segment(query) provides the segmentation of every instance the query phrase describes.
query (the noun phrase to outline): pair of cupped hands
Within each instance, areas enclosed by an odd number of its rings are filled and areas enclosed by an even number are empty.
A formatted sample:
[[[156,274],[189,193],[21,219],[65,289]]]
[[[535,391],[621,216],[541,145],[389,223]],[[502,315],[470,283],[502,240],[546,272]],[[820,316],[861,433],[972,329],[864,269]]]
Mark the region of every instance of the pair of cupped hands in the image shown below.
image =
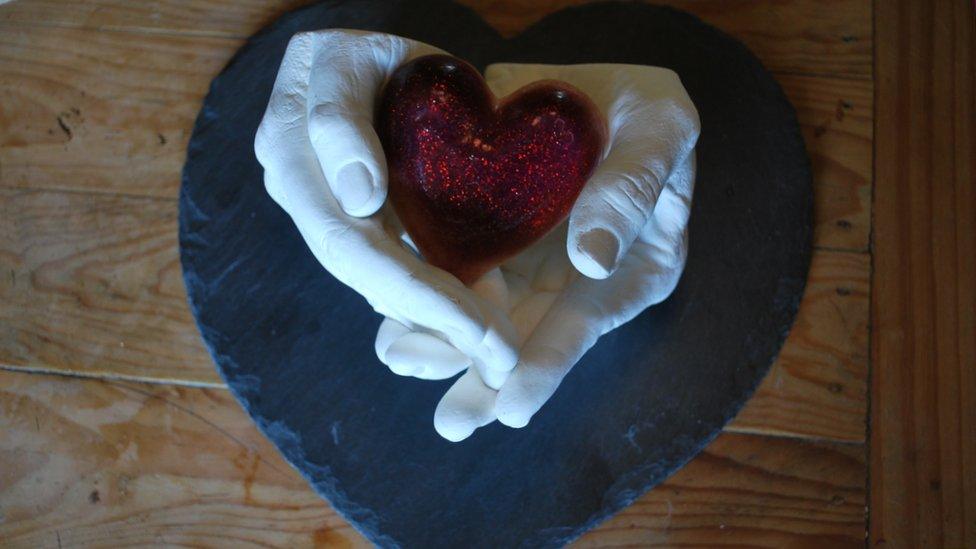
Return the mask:
[[[495,419],[510,427],[523,427],[554,393],[563,378],[598,338],[670,295],[684,268],[688,244],[687,228],[695,176],[694,148],[700,130],[697,112],[675,72],[657,67],[609,64],[567,65],[495,64],[488,67],[484,78],[496,97],[502,98],[530,83],[547,78],[567,82],[587,94],[606,117],[608,138],[604,156],[576,201],[568,219],[546,236],[468,287],[452,275],[423,261],[416,253],[387,200],[387,171],[383,149],[372,125],[375,101],[386,80],[399,65],[421,56],[446,52],[426,44],[392,35],[348,30],[328,30],[295,35],[289,44],[254,144],[269,195],[290,215],[314,256],[333,276],[363,296],[384,319],[374,340],[377,356],[396,374],[431,380],[447,379],[464,372],[443,396],[434,413],[434,428],[445,438],[458,442]]]

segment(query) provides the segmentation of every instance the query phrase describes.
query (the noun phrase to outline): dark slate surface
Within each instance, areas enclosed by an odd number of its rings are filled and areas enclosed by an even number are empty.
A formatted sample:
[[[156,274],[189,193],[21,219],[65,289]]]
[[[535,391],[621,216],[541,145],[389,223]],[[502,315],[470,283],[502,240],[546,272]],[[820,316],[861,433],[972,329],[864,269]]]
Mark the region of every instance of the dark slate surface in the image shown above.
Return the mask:
[[[314,487],[371,540],[383,546],[426,547],[556,546],[567,542],[631,502],[693,457],[739,409],[771,365],[791,326],[805,283],[811,247],[812,188],[809,166],[793,109],[774,80],[741,44],[683,12],[637,4],[601,4],[566,10],[546,18],[513,40],[503,40],[471,11],[444,1],[352,1],[324,3],[293,12],[252,38],[213,82],[190,141],[180,203],[180,239],[184,274],[193,313],[220,371],[257,424]],[[492,61],[550,62],[624,62],[665,66],[677,70],[700,112],[699,173],[692,220],[690,259],[674,296],[599,341],[567,378],[558,392],[526,429],[512,430],[493,423],[463,443],[451,444],[436,436],[431,419],[436,403],[451,382],[421,382],[393,376],[373,357],[373,338],[380,319],[361,298],[331,278],[314,260],[286,215],[266,196],[251,144],[288,39],[294,32],[331,27],[371,29],[409,36],[441,47],[482,67]]]

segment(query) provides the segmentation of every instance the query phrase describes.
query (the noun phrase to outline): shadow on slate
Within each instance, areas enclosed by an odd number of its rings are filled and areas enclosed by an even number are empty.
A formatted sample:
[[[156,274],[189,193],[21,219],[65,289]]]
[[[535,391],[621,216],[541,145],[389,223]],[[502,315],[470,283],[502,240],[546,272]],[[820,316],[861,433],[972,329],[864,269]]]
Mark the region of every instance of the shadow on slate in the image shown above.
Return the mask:
[[[691,16],[671,9],[630,3],[606,3],[564,10],[548,17],[513,39],[504,40],[469,9],[444,1],[352,1],[320,3],[288,14],[249,40],[212,84],[190,140],[180,200],[180,239],[183,269],[192,311],[221,374],[260,428],[321,495],[371,540],[382,546],[427,547],[557,546],[567,543],[637,498],[696,455],[739,410],[773,362],[789,330],[803,292],[811,250],[812,191],[810,170],[795,115],[779,86],[743,45]],[[287,215],[266,195],[251,144],[287,43],[294,32],[331,27],[357,28],[394,33],[434,44],[482,68],[492,61],[560,63],[619,62],[665,66],[677,71],[699,110],[703,127],[698,149],[698,178],[691,225],[691,250],[686,272],[672,297],[605,337],[587,354],[529,426],[517,431],[493,423],[462,443],[451,444],[434,433],[431,415],[450,382],[423,382],[395,376],[377,361],[371,345],[380,320],[363,299],[332,278],[312,257]]]

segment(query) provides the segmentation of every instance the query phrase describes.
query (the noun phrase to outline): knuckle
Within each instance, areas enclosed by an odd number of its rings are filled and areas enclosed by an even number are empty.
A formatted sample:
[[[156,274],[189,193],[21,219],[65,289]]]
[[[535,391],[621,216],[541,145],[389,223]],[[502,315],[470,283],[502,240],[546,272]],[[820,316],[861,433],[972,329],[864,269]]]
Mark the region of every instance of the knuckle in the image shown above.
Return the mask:
[[[343,106],[336,102],[326,101],[318,104],[309,112],[308,129],[310,136],[313,140],[329,134],[336,126],[341,121],[347,110]]]
[[[375,34],[368,37],[367,43],[373,59],[377,65],[381,66],[388,72],[392,71],[398,65],[406,58],[410,49],[410,43],[405,39],[398,36],[386,34]]]
[[[351,226],[332,221],[325,221],[322,228],[322,233],[319,239],[319,247],[325,256],[331,258],[341,258],[345,257],[345,251],[351,246],[348,246],[350,237],[354,237],[356,233],[353,231]],[[354,244],[352,247],[359,247]]]
[[[302,118],[304,114],[305,102],[304,94],[298,90],[293,90],[289,91],[281,91],[278,96],[271,101],[268,111],[268,122],[283,125],[288,125],[293,124]]]
[[[658,177],[654,171],[649,167],[640,163],[635,163],[628,166],[626,170],[620,175],[620,187],[623,193],[627,195],[644,208],[650,208],[656,203],[661,185]]]
[[[364,135],[371,126],[371,121],[367,115],[345,104],[334,102],[324,102],[315,106],[310,113],[308,121],[308,133],[312,142],[317,144],[327,140],[334,142],[342,141],[348,144],[354,144],[363,141]]]
[[[309,54],[312,46],[322,31],[303,31],[293,35],[289,41],[286,50],[286,57],[294,57]]]
[[[620,172],[612,175],[612,182],[602,194],[604,204],[610,209],[629,221],[636,222],[641,226],[649,219],[649,214],[653,209],[658,197],[653,184],[651,184],[655,177],[651,171],[643,167]]]

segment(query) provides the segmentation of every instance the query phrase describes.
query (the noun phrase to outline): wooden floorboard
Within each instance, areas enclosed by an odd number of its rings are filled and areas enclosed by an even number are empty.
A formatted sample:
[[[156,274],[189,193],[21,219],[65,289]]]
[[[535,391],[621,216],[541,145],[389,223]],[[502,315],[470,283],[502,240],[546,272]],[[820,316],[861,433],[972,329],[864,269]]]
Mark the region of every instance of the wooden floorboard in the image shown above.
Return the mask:
[[[339,545],[361,541],[357,533],[313,492],[260,433],[227,391],[102,381],[0,371],[0,474],[0,545],[7,547],[45,547],[177,545],[224,543],[286,547],[328,541]]]
[[[813,262],[799,314],[778,359],[753,396],[728,428],[737,431],[786,436],[797,436],[863,443],[866,435],[868,352],[869,257],[863,254],[828,252],[814,253]]]
[[[871,81],[802,76],[778,75],[777,79],[796,109],[813,170],[815,207],[815,247],[867,252],[871,225],[871,207],[873,116],[873,86]]]
[[[70,190],[106,194],[158,197],[176,200],[190,132],[210,82],[233,54],[239,42],[225,38],[179,37],[52,27],[3,26],[0,30],[0,118],[0,183],[4,187]]]
[[[195,384],[221,384],[187,307],[178,256],[176,203],[148,198],[82,193],[0,189],[0,300],[0,363],[21,369]],[[868,259],[863,253],[817,251],[797,323],[771,373],[734,426],[749,431],[843,440],[863,440],[867,347]]]
[[[219,540],[240,545],[363,547],[365,541],[303,483],[225,391],[0,372],[0,460],[5,464],[0,474],[0,540],[5,547],[46,547],[88,545],[204,544]],[[864,445],[830,444],[725,433],[671,479],[578,541],[581,547],[670,545],[805,546],[857,547],[864,543]]]
[[[765,0],[664,0],[653,3],[670,5],[694,14],[744,42],[774,71],[804,74],[836,75],[851,78],[870,78],[872,42],[870,4],[862,0],[794,0],[769,2]],[[149,3],[120,0],[95,0],[84,2],[65,2],[61,0],[20,0],[0,7],[0,24],[60,26],[106,30],[134,30],[143,33],[244,38],[252,34],[289,9],[309,3],[305,0],[286,0],[282,2],[270,0],[161,0]],[[564,7],[581,4],[583,0],[462,0],[506,36],[516,33],[545,15]]]
[[[34,371],[0,373],[0,545],[22,547],[116,544],[199,544],[213,541],[216,531],[236,545],[360,547],[366,542],[312,492],[261,436],[223,388],[187,311],[176,246],[176,199],[187,140],[209,82],[250,34],[304,0],[158,0],[153,2],[22,0],[0,5],[0,329],[0,367]],[[871,232],[872,141],[875,129],[872,66],[873,35],[870,3],[859,0],[667,0],[744,41],[777,78],[796,107],[814,171],[817,251],[798,322],[772,371],[735,422],[706,451],[667,482],[578,542],[583,546],[862,546],[864,538],[864,419],[868,361],[869,239]],[[464,0],[504,34],[513,35],[546,14],[580,0]],[[972,369],[940,378],[940,414],[950,416],[952,406],[973,411]],[[971,288],[946,283],[939,275],[941,308],[958,298],[956,333],[973,333]],[[935,203],[941,210],[971,217],[972,188],[958,185],[965,172],[955,174],[954,200]],[[889,463],[890,480],[908,470],[921,488],[934,486],[916,465]],[[941,467],[972,472],[972,444],[957,462],[938,452]],[[950,524],[958,492],[946,490],[936,512]],[[955,249],[972,252],[972,240],[959,235],[973,225],[957,222]],[[908,504],[884,511],[889,525],[917,507]],[[923,439],[947,447],[958,430]],[[972,132],[956,124],[954,138],[972,144]],[[972,257],[959,254],[959,270],[972,272]],[[129,379],[111,381],[54,375],[50,373]],[[904,104],[902,99],[884,104],[889,114]],[[971,526],[973,506],[958,511]],[[957,88],[954,101],[973,111]],[[962,337],[958,356],[972,356]],[[209,390],[170,383],[213,385]],[[956,17],[954,37],[967,17]]]
[[[7,27],[0,30],[0,73],[9,76],[0,81],[0,123],[6,130],[0,134],[0,187],[79,191],[176,199],[191,127],[210,82],[238,47],[240,41],[220,38],[140,34],[129,32],[103,32],[85,28]],[[796,107],[811,158],[815,188],[815,242],[819,247],[857,251],[867,250],[870,221],[871,123],[871,82],[836,78],[780,75],[780,82]]]
[[[194,384],[220,384],[186,310],[177,257],[175,199],[189,129],[207,84],[239,44],[235,39],[139,32],[132,21],[175,21],[166,2],[151,8],[107,2],[98,7],[73,5],[51,20],[68,26],[8,26],[0,36],[0,70],[19,78],[0,83],[0,120],[10,130],[0,137],[0,186],[5,186],[5,218],[0,225],[8,239],[0,249],[0,293],[10,297],[0,347],[0,364],[20,368]],[[865,261],[841,256],[815,275],[824,283],[811,286],[798,325],[777,366],[733,428],[751,432],[791,434],[841,440],[863,440],[864,380],[866,373]],[[815,174],[816,246],[828,249],[865,251],[870,221],[871,82],[834,77],[781,75],[780,80],[797,108]],[[508,32],[539,14],[531,11],[527,19],[498,21]],[[806,4],[777,8],[792,21],[803,20],[789,9],[812,9]],[[506,6],[482,6],[494,13],[506,13]],[[233,12],[246,15],[258,2]],[[105,32],[95,29],[107,26],[124,30]]]
[[[0,189],[0,335],[0,364],[94,375],[120,376],[216,383],[220,381],[202,342],[188,308],[178,255],[176,203],[147,198],[94,194]]]
[[[873,335],[873,369],[871,417],[871,545],[891,547],[966,547],[976,543],[976,375],[976,59],[976,14],[970,0],[922,2],[892,0],[875,3],[877,50],[874,261],[872,313]]]

